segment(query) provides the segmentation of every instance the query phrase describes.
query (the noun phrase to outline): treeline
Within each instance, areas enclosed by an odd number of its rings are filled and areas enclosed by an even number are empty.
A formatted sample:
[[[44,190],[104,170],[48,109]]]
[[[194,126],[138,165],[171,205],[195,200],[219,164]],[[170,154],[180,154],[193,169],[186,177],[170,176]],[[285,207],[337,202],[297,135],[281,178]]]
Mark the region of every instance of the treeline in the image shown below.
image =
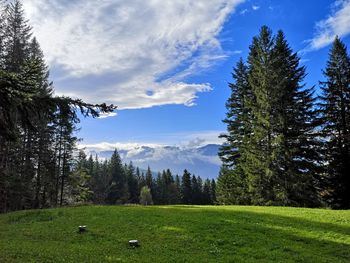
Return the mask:
[[[219,154],[223,162],[218,181],[218,202],[226,204],[280,205],[314,207],[328,205],[334,208],[350,208],[350,59],[346,47],[337,36],[329,53],[329,57],[324,71],[325,81],[320,82],[321,95],[315,96],[315,87],[305,87],[303,81],[306,74],[306,68],[300,65],[300,58],[290,47],[282,31],[274,35],[268,27],[264,26],[253,40],[249,48],[249,54],[246,61],[240,60],[234,68],[232,75],[234,81],[229,84],[231,95],[226,104],[227,114],[224,122],[227,126],[227,133],[220,135],[227,141],[221,148]]]
[[[204,182],[200,176],[191,175],[186,169],[182,176],[175,175],[168,169],[158,173],[155,177],[149,166],[146,172],[134,166],[131,161],[128,165],[123,163],[116,149],[109,160],[100,161],[97,157],[93,158],[92,155],[88,159],[84,152],[80,151],[76,162],[73,168],[71,178],[75,183],[76,195],[72,195],[71,190],[67,188],[67,192],[66,196],[74,199],[67,198],[66,202],[91,202],[97,204],[157,204],[161,205],[172,204],[216,204],[216,185],[215,180],[206,179]]]
[[[16,0],[4,5],[5,1],[0,1],[0,212],[31,208],[48,207],[63,204],[66,193],[72,194],[79,189],[70,177],[73,161],[73,156],[77,139],[74,135],[78,121],[77,110],[84,116],[98,117],[100,112],[109,112],[116,108],[112,105],[92,105],[65,97],[53,96],[53,85],[49,80],[49,72],[42,52],[36,38],[32,36],[32,30],[24,16],[23,8],[20,1]]]

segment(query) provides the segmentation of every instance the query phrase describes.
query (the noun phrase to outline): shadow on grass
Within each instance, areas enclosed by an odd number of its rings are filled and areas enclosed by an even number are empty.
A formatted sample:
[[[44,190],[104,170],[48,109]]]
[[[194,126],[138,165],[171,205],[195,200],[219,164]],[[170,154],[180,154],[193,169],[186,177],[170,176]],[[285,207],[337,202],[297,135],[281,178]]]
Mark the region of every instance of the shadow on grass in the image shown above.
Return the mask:
[[[218,217],[225,218],[227,216],[232,219],[238,219],[242,221],[248,222],[255,225],[258,224],[271,224],[282,227],[289,227],[297,229],[306,230],[310,230],[310,227],[313,232],[332,232],[347,236],[349,236],[349,243],[350,241],[350,225],[346,226],[342,225],[325,222],[318,222],[315,220],[307,220],[309,219],[294,216],[296,213],[294,215],[286,216],[271,213],[264,211],[264,212],[240,210],[239,209],[231,210],[227,209],[219,210],[220,214],[219,212],[213,209],[209,209],[204,206],[173,206],[172,209],[187,213],[212,215],[217,218],[219,214],[222,215]],[[306,212],[301,210],[300,215]],[[286,208],[289,209],[299,209],[297,208]],[[220,205],[216,208],[220,209]]]
[[[263,260],[283,262],[293,261],[306,262],[350,262],[350,227],[324,222],[319,222],[298,217],[280,215],[263,212],[259,212],[236,210],[220,210],[220,213],[212,209],[207,209],[199,207],[172,207],[179,213],[183,212],[186,216],[182,218],[184,224],[174,222],[174,226],[180,227],[196,240],[203,240],[203,243],[211,244],[212,249],[209,251],[217,251],[216,255],[221,255],[226,254],[238,259],[245,260]]]

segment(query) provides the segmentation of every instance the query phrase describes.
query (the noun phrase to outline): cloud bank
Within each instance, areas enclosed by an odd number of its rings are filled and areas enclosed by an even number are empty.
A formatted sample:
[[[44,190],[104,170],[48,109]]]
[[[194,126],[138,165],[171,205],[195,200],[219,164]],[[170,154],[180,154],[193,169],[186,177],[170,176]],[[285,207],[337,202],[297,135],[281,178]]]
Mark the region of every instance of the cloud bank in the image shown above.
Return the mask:
[[[332,14],[327,18],[318,22],[316,25],[316,32],[313,39],[310,42],[308,50],[316,50],[324,47],[332,43],[336,35],[340,37],[344,37],[350,33],[350,0],[343,0],[341,1],[336,1],[334,5]]]
[[[109,143],[105,143],[86,145],[82,147],[87,154],[97,155],[99,159],[104,160],[110,158],[115,148],[117,148],[123,162],[128,163],[131,161],[137,166],[145,170],[149,165],[153,171],[161,171],[169,168],[173,173],[182,175],[184,169],[188,169],[192,173],[208,178],[213,178],[217,176],[220,168],[221,162],[218,156],[219,145],[215,144],[203,144],[204,140],[197,139],[199,140],[193,142],[193,144],[188,144],[187,147],[173,146],[168,146],[157,144],[124,143],[117,143],[113,144]]]
[[[157,134],[157,140],[152,141],[122,142],[112,142],[84,143],[86,142],[79,143],[78,147],[81,149],[85,148],[90,150],[99,151],[113,151],[114,149],[123,150],[129,151],[133,149],[142,147],[142,146],[154,148],[162,148],[168,146],[180,148],[182,149],[202,147],[209,144],[217,144],[221,145],[224,141],[219,135],[226,131],[216,130],[207,130],[209,131],[189,132],[181,132],[165,134]]]
[[[90,1],[80,0],[73,1],[63,0],[26,0],[23,5],[33,27],[34,33],[41,45],[47,60],[51,67],[55,80],[57,93],[81,98],[92,103],[103,102],[114,103],[121,109],[143,108],[167,104],[183,104],[189,106],[194,105],[197,93],[211,91],[211,86],[207,83],[187,83],[185,78],[210,65],[217,60],[225,57],[217,37],[227,18],[243,0],[197,0],[174,0],[170,1],[158,0],[142,1],[144,0],[110,0]]]

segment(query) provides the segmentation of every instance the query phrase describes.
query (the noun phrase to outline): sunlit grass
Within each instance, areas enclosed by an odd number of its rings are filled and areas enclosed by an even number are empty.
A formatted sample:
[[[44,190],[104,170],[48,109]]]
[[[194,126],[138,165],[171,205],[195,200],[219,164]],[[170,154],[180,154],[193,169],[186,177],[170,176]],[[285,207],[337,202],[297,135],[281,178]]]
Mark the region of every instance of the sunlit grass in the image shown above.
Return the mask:
[[[255,262],[350,262],[350,211],[337,211],[317,209],[285,208],[280,207],[200,206],[84,206],[55,209],[24,211],[0,215],[0,262]],[[128,246],[129,239],[138,239],[142,245],[138,248],[133,249]],[[87,225],[88,232],[81,234],[77,231],[79,225]]]

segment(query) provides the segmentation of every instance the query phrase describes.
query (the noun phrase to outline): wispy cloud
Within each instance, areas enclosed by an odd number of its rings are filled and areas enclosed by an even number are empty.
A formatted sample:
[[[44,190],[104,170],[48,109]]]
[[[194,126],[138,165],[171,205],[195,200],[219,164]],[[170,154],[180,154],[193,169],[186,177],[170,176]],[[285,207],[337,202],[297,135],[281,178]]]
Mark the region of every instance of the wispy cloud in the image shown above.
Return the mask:
[[[306,51],[315,50],[322,48],[330,44],[334,39],[336,35],[342,37],[348,35],[350,32],[350,0],[344,0],[340,1],[336,1],[333,7],[333,11],[327,18],[316,23],[316,31],[313,38],[306,42],[309,42],[309,46],[306,49]]]
[[[227,18],[243,0],[229,0],[197,1],[187,0],[169,1],[157,0],[149,1],[137,0],[133,1],[121,0],[88,1],[82,0],[71,1],[53,0],[26,0],[24,4],[25,10],[33,26],[34,32],[40,42],[54,75],[60,80],[56,82],[57,93],[81,98],[90,102],[104,102],[117,104],[119,109],[143,108],[157,105],[174,104],[194,105],[198,92],[211,91],[211,86],[206,83],[187,83],[185,77],[208,67],[218,59],[222,59],[225,55],[217,38]],[[178,68],[182,69],[166,78],[162,77]]]
[[[248,11],[248,9],[244,9],[240,11],[240,14],[243,15],[247,13]]]
[[[100,113],[100,116],[97,118],[101,119],[104,119],[105,118],[117,116],[117,113],[116,112],[113,112],[109,113]]]
[[[236,54],[234,55],[240,54],[244,51],[241,50],[236,50],[232,51],[232,54]]]
[[[239,13],[240,15],[244,15],[250,12],[259,10],[260,8],[260,6],[256,5],[251,5],[251,7],[249,9],[247,8],[242,9]]]

